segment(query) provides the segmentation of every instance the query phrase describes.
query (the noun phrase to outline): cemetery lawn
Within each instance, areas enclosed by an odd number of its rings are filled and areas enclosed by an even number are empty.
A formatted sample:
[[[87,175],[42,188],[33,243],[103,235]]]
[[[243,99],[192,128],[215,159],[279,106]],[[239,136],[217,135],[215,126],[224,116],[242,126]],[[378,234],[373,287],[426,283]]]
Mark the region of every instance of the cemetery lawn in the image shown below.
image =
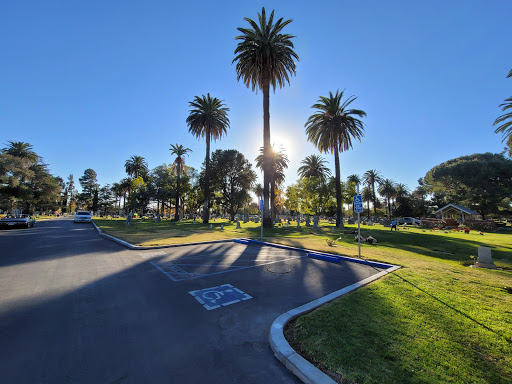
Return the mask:
[[[376,226],[362,226],[361,235],[375,237],[378,241],[377,246],[362,244],[362,258],[400,265],[402,268],[371,284],[336,300],[292,322],[286,330],[287,338],[293,347],[340,383],[512,383],[512,231],[506,229],[499,232],[481,235],[473,231],[468,234],[400,227],[397,233],[377,224]],[[131,228],[124,227],[124,220],[95,219],[96,224],[107,233],[132,243],[142,245],[158,245],[241,237],[260,238],[260,224],[252,223],[242,224],[242,229],[236,231],[236,225],[220,220],[211,223],[217,228],[223,222],[224,231],[201,224],[164,222],[158,223],[135,221]],[[293,221],[289,229],[284,226],[265,231],[263,240],[332,253],[357,257],[357,244],[354,240],[355,235],[350,233],[356,226],[347,225],[344,232],[337,228],[333,234],[329,223],[320,223],[320,229],[305,228],[297,229]],[[470,267],[480,245],[491,247],[495,263],[503,270],[489,270]],[[326,239],[338,240],[333,248],[327,245]]]

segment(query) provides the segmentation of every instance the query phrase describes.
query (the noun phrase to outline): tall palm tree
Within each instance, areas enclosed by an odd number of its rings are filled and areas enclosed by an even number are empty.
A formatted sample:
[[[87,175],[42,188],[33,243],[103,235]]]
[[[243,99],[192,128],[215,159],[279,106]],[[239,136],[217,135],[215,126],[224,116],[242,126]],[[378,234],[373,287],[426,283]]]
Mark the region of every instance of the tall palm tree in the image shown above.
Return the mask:
[[[32,162],[37,162],[38,158],[37,154],[33,150],[33,146],[29,143],[18,141],[8,141],[8,147],[2,149],[2,153],[8,154],[15,157],[26,159]]]
[[[286,154],[283,146],[281,146],[279,151],[276,151],[274,147],[271,148],[271,152],[269,170],[270,168],[271,202],[271,217],[273,222],[275,218],[275,192],[276,186],[280,185],[284,182],[285,178],[284,171],[288,166],[289,160]],[[265,163],[264,148],[260,146],[260,153],[255,160],[256,162],[256,166],[262,170],[266,169],[265,168]]]
[[[367,202],[367,215],[368,221],[370,218],[370,201],[372,200],[373,196],[371,189],[369,187],[365,187],[362,192],[362,199]]]
[[[176,202],[175,221],[179,221],[180,194],[180,180],[184,165],[185,165],[184,156],[188,154],[188,153],[192,151],[191,149],[187,148],[180,144],[174,144],[176,145],[171,144],[171,149],[170,147],[171,154],[177,156],[174,161],[174,165],[176,169],[177,177],[177,185]]]
[[[373,198],[372,201],[373,201],[374,215],[376,215],[376,191],[375,184],[381,184],[383,180],[381,176],[379,171],[378,171],[374,169],[368,171],[364,173],[363,178],[363,183],[371,188]]]
[[[307,177],[305,178],[316,177],[324,180],[331,175],[331,171],[325,165],[326,161],[321,156],[317,155],[310,155],[301,161],[301,165],[298,169],[297,173],[300,178]]]
[[[125,163],[125,171],[129,176],[134,178],[143,177],[147,174],[148,170],[148,165],[144,157],[135,155],[132,155]]]
[[[227,113],[229,110],[221,100],[214,97],[212,98],[208,92],[207,96],[203,95],[201,97],[195,96],[194,100],[189,103],[190,108],[189,115],[186,120],[190,132],[197,138],[204,137],[206,141],[205,174],[205,181],[203,219],[203,223],[208,223],[209,219],[210,177],[210,143],[211,139],[216,140],[221,138],[223,134],[226,134],[230,124]]]
[[[126,206],[126,194],[131,192],[131,180],[128,178],[123,178],[120,182],[120,188],[122,193],[123,199],[123,210],[125,210]]]
[[[503,141],[507,140],[507,144],[509,147],[509,154],[512,154],[512,111],[505,113],[497,118],[493,124],[495,126],[501,124],[496,128],[495,133],[503,133]],[[512,109],[512,97],[505,100],[505,103],[500,104],[499,107],[502,107],[502,111],[505,112],[510,109]],[[507,77],[508,78],[512,77],[512,71],[511,69]]]
[[[360,141],[364,134],[364,125],[362,121],[358,119],[367,116],[364,111],[356,109],[349,109],[349,105],[357,98],[352,96],[342,102],[343,93],[338,90],[334,96],[332,92],[329,93],[329,97],[320,96],[318,102],[311,107],[318,111],[310,117],[305,125],[308,138],[321,152],[329,152],[334,154],[335,160],[336,193],[337,207],[337,211],[336,226],[343,226],[342,217],[342,199],[340,170],[339,153],[352,148],[352,139],[356,139]]]
[[[120,207],[120,200],[123,194],[123,190],[120,182],[113,182],[111,186],[111,190],[116,199],[114,205],[114,209],[115,209],[117,204],[119,204],[119,209]]]
[[[296,65],[295,61],[300,59],[294,51],[294,46],[291,40],[294,36],[281,33],[284,27],[290,24],[292,20],[283,21],[281,17],[274,25],[274,10],[268,19],[264,7],[260,15],[258,12],[258,23],[248,18],[243,18],[249,23],[251,28],[237,28],[243,35],[236,36],[235,40],[240,40],[234,52],[236,56],[232,61],[236,63],[237,81],[241,79],[247,87],[251,86],[253,91],[257,88],[262,90],[263,96],[263,116],[264,120],[263,143],[265,157],[271,158],[269,101],[270,84],[275,92],[276,86],[282,87],[289,82],[290,75],[296,73]],[[264,191],[264,213],[263,226],[269,228],[273,225],[269,209],[269,192],[271,172],[270,167],[270,161],[265,163],[263,187]]]
[[[391,217],[391,208],[390,201],[396,193],[395,187],[395,183],[390,179],[383,179],[378,188],[378,193],[386,199],[387,205],[388,217]]]

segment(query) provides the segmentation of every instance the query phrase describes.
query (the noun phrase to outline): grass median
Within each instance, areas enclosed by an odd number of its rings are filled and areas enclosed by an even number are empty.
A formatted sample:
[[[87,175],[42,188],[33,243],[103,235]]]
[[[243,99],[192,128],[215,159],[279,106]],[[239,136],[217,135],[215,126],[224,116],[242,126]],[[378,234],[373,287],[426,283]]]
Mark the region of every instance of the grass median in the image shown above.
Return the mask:
[[[334,301],[294,321],[285,332],[290,342],[302,354],[340,382],[347,383],[512,383],[512,232],[508,230],[490,234],[433,231],[416,228],[401,229],[397,232],[378,226],[362,226],[362,236],[374,236],[378,241],[377,245],[362,244],[362,258],[401,265],[403,268],[372,284]],[[95,219],[96,224],[107,233],[137,245],[161,245],[242,237],[259,238],[261,229],[257,223],[242,224],[242,229],[236,229],[236,224],[221,220],[212,221],[213,227],[188,221],[177,223],[166,221],[158,223],[136,220],[127,228],[122,220],[107,220]],[[297,228],[293,222],[290,227],[282,226],[264,231],[264,240],[337,254],[357,257],[358,251],[353,232],[357,226],[347,226],[343,231],[323,222],[318,230],[304,227]],[[489,270],[469,267],[477,255],[478,245],[491,247],[493,257],[500,270]],[[336,241],[335,246],[327,245],[328,239]]]

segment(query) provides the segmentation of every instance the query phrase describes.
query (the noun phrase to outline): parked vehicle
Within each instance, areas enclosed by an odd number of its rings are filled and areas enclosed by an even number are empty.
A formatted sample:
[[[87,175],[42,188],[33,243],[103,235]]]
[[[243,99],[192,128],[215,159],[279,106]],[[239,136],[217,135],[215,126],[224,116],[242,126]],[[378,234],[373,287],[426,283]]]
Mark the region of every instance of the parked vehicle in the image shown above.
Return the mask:
[[[0,220],[0,228],[11,228],[18,227],[27,228],[35,226],[35,219],[28,215],[8,215]]]
[[[92,213],[89,211],[79,211],[75,214],[74,221],[76,223],[88,223],[92,222]]]
[[[410,217],[403,217],[403,218],[398,220],[399,225],[418,225],[420,224],[420,220]]]

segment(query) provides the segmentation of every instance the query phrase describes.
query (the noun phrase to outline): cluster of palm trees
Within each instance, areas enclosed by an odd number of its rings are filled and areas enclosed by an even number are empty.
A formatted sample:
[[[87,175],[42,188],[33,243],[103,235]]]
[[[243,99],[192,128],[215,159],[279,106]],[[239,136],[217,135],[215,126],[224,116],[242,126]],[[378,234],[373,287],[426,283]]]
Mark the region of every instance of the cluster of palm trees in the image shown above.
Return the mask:
[[[245,85],[253,90],[261,89],[263,96],[263,146],[256,160],[258,167],[263,170],[263,227],[271,227],[275,213],[274,200],[276,187],[284,181],[284,170],[288,165],[288,160],[282,148],[278,151],[271,146],[269,105],[270,89],[281,88],[290,82],[290,76],[296,74],[296,63],[299,59],[292,40],[295,36],[282,32],[293,20],[275,19],[273,10],[268,17],[264,7],[256,20],[244,18],[249,24],[249,28],[237,28],[241,34],[235,38],[238,42],[233,61],[236,65],[237,81],[242,80]],[[364,134],[364,125],[360,119],[367,115],[364,111],[351,108],[351,104],[357,99],[353,96],[343,99],[345,93],[338,90],[334,95],[331,91],[328,97],[320,96],[319,100],[311,107],[316,111],[305,123],[307,138],[322,152],[334,154],[335,164],[336,196],[337,206],[336,224],[342,226],[342,205],[340,164],[339,153],[351,149],[353,140],[361,140]],[[208,224],[209,216],[210,186],[210,150],[211,140],[217,140],[226,134],[230,124],[228,116],[229,108],[219,99],[208,95],[195,96],[193,101],[189,102],[190,110],[186,122],[190,133],[199,138],[204,138],[206,143],[203,222]],[[133,156],[125,165],[127,173],[133,177],[138,177],[147,170],[147,165],[139,156]],[[175,163],[179,174],[181,161],[189,149],[181,147],[172,147],[173,154],[177,156]],[[178,181],[177,207],[179,203],[179,183]],[[315,161],[319,157],[312,157],[308,160]],[[373,194],[375,202],[375,189],[373,185]]]

